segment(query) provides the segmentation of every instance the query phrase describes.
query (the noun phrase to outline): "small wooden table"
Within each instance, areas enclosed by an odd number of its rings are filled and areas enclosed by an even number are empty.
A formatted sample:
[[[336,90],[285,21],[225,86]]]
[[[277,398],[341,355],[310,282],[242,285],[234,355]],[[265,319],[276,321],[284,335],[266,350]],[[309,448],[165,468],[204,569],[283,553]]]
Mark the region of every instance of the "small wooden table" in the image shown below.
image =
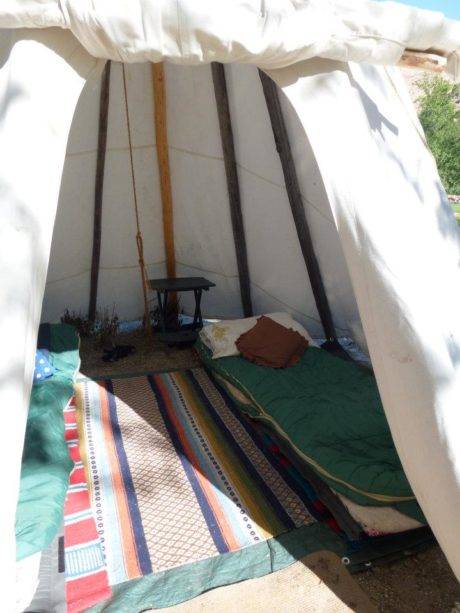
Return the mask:
[[[201,300],[203,290],[208,291],[210,287],[215,287],[214,283],[202,277],[184,277],[182,278],[169,278],[153,279],[149,280],[150,288],[157,293],[159,309],[159,323],[161,328],[161,332],[158,336],[160,340],[171,344],[180,343],[186,343],[195,341],[197,337],[197,330],[201,329],[203,325],[203,321],[201,311]],[[185,292],[186,291],[193,291],[195,298],[195,307],[193,323],[181,326],[180,330],[168,331],[166,326],[168,297],[169,293]]]

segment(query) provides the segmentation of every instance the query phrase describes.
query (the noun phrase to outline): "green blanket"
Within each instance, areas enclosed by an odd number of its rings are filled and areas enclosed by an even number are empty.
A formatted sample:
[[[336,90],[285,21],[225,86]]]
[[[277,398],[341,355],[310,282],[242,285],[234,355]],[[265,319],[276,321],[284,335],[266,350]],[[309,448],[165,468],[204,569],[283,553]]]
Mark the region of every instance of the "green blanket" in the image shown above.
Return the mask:
[[[370,371],[331,355],[324,350],[313,347],[308,348],[298,365],[285,369],[275,369],[259,366],[237,356],[212,360],[210,350],[199,342],[196,348],[206,366],[239,389],[250,400],[250,404],[238,403],[240,408],[254,418],[264,421],[306,462],[335,490],[360,504],[375,506],[391,506],[419,520],[424,519],[405,475],[395,448],[381,402],[375,379]]]
[[[56,371],[52,377],[36,385],[32,389],[25,438],[21,474],[19,499],[16,516],[16,529],[17,559],[20,560],[47,547],[52,541],[62,524],[64,502],[67,490],[69,474],[73,466],[69,456],[64,436],[64,423],[63,410],[73,394],[73,383],[75,375],[79,368],[79,340],[75,330],[69,325],[51,325],[47,327],[50,355],[50,359]]]

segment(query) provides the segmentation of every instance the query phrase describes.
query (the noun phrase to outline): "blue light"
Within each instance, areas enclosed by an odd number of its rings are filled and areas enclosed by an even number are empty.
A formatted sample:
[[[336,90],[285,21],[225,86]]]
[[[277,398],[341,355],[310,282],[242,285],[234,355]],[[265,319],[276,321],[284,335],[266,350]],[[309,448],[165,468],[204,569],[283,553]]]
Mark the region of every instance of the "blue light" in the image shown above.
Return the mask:
[[[460,20],[460,4],[459,0],[411,0],[407,1],[399,0],[395,0],[395,1],[425,9],[443,12],[447,17]]]

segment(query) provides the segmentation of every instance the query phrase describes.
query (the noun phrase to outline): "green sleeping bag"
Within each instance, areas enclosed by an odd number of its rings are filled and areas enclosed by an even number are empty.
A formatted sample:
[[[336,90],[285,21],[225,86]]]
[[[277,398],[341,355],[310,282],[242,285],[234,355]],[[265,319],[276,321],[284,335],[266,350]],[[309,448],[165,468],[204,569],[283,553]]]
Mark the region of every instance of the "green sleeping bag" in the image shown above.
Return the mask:
[[[423,522],[423,515],[416,501],[397,454],[383,409],[375,379],[371,372],[355,364],[333,356],[324,350],[309,346],[298,364],[286,369],[276,369],[259,366],[241,357],[230,357],[213,360],[209,349],[199,342],[197,349],[206,367],[239,389],[249,400],[251,404],[237,403],[239,408],[254,418],[262,420],[304,461],[308,463],[333,489],[360,504],[374,506],[391,506]]]
[[[79,354],[79,339],[75,329],[67,325],[47,325],[41,331],[46,340],[40,347],[50,350],[50,360],[55,370],[54,376],[32,387],[25,437],[20,484],[20,490],[16,516],[16,531],[17,559],[20,560],[47,547],[61,528],[63,520],[63,510],[70,472],[73,466],[64,437],[64,421],[63,410],[73,394],[73,382],[80,365]]]

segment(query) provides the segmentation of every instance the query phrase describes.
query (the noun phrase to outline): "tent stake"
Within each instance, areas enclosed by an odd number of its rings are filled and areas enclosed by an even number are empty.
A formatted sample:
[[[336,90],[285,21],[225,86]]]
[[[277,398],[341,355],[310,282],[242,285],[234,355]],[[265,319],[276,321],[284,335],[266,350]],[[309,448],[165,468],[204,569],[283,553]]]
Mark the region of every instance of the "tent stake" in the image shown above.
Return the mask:
[[[94,210],[92,256],[88,318],[93,323],[96,316],[99,272],[101,245],[102,223],[102,206],[107,137],[108,114],[110,91],[110,82],[111,62],[107,61],[102,76],[99,110],[98,143],[97,150],[97,159],[95,183]]]
[[[269,114],[276,146],[281,162],[288,197],[299,241],[309,277],[315,301],[325,334],[328,341],[335,341],[337,337],[331,313],[317,258],[315,254],[310,231],[307,220],[296,171],[276,85],[268,75],[259,70],[260,77]]]
[[[174,238],[173,211],[173,204],[170,173],[167,129],[166,106],[165,80],[164,67],[163,63],[152,63],[152,74],[154,101],[154,112],[156,143],[162,203],[163,224],[165,249],[167,273],[168,277],[176,277],[176,268]]]
[[[253,313],[247,251],[239,185],[232,127],[227,88],[224,65],[220,63],[213,62],[211,66],[221,138],[227,182],[231,218],[238,270],[240,290],[244,316],[249,318]]]

